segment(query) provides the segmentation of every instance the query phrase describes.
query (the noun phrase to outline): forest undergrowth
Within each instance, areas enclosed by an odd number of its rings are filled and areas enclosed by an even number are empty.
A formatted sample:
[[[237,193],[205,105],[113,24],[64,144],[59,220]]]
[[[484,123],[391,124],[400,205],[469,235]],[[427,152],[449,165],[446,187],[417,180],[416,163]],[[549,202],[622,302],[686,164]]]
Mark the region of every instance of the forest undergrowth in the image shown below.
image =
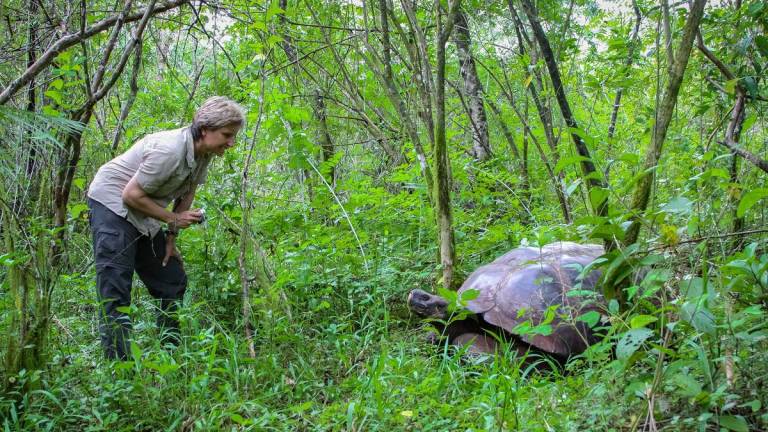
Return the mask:
[[[469,355],[454,347],[427,343],[428,326],[408,311],[405,301],[409,289],[428,286],[433,277],[434,249],[418,243],[422,215],[414,205],[412,213],[375,218],[376,208],[358,214],[358,221],[391,225],[391,229],[415,232],[415,237],[396,233],[365,243],[370,267],[367,272],[344,224],[313,224],[286,210],[263,213],[260,234],[275,240],[277,284],[286,296],[274,303],[265,296],[255,296],[254,338],[256,357],[250,358],[240,317],[238,285],[233,268],[235,250],[227,245],[227,231],[217,228],[215,215],[210,225],[190,230],[182,242],[191,284],[181,312],[184,341],[175,351],[158,346],[153,312],[156,306],[139,281],[133,295],[134,342],[129,362],[103,361],[98,340],[92,269],[62,278],[60,296],[55,301],[49,363],[44,370],[15,376],[16,386],[34,389],[24,393],[7,393],[2,400],[4,430],[515,430],[627,430],[652,424],[660,430],[710,430],[717,424],[729,430],[758,430],[766,427],[766,380],[768,370],[764,308],[759,306],[739,307],[748,296],[764,295],[767,257],[752,245],[731,256],[711,257],[706,285],[695,268],[701,248],[693,246],[647,254],[643,262],[654,264],[636,288],[636,306],[630,311],[609,315],[607,338],[563,366],[533,367],[508,351],[494,356]],[[498,237],[490,249],[473,237],[463,245],[485,251],[470,256],[462,265],[468,271],[520,242],[546,241],[567,234],[568,227],[548,227],[514,239]],[[720,293],[726,287],[741,297]],[[539,363],[549,359],[532,354]]]

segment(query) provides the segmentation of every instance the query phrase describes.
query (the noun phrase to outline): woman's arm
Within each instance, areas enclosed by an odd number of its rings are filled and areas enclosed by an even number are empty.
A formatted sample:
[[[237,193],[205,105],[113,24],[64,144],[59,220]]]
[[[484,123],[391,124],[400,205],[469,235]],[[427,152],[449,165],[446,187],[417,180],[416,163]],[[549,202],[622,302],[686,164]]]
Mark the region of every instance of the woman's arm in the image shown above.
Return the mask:
[[[124,189],[122,195],[123,202],[131,208],[140,211],[148,216],[168,224],[172,230],[183,229],[201,221],[202,213],[198,210],[189,210],[194,196],[194,188],[183,198],[175,208],[176,211],[172,212],[162,207],[152,200],[139,184],[135,176],[128,183]]]

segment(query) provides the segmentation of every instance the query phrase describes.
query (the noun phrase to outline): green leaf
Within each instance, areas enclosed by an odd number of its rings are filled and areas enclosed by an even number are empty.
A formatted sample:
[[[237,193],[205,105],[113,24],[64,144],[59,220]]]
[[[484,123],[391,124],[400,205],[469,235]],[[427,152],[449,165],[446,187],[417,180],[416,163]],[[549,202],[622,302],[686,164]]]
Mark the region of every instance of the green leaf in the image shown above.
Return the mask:
[[[615,160],[619,161],[626,162],[629,164],[636,164],[639,162],[640,156],[636,154],[632,153],[623,153]]]
[[[569,132],[578,136],[589,146],[591,146],[595,143],[595,139],[591,136],[585,131],[579,128],[568,127]]]
[[[266,20],[268,21],[273,17],[276,15],[280,14],[284,14],[285,12],[284,10],[280,8],[278,2],[272,1],[274,2],[271,2],[269,7],[266,12]]]
[[[282,42],[283,38],[281,36],[277,35],[272,35],[270,36],[269,36],[266,42],[267,46],[272,47],[276,46],[278,43]]]
[[[131,341],[130,346],[131,353],[134,360],[136,364],[139,364],[141,361],[142,352],[140,347],[139,346],[136,342]]]
[[[677,393],[685,397],[694,397],[701,393],[702,389],[702,385],[692,377],[690,375],[682,373],[677,373],[671,377],[671,380],[679,389]]]
[[[253,420],[244,418],[241,415],[237,414],[232,414],[230,417],[231,420],[243,426],[251,425],[253,422]]]
[[[742,198],[739,204],[737,211],[737,217],[743,217],[747,210],[754,206],[757,202],[768,195],[768,188],[758,188],[745,194]]]
[[[85,204],[78,204],[70,207],[70,215],[71,213],[73,219],[76,219],[80,217],[82,213],[88,210],[88,206]]]
[[[596,311],[590,311],[583,314],[576,318],[576,322],[577,321],[585,322],[588,326],[588,327],[592,328],[596,326],[600,319],[600,314]]]
[[[752,98],[757,98],[758,94],[758,89],[757,84],[753,76],[748,76],[743,78],[743,83]]]
[[[658,321],[658,318],[648,315],[638,315],[631,318],[630,323],[630,327],[633,329],[638,329],[643,328],[649,324]]]
[[[738,415],[733,416],[731,415],[719,417],[720,426],[725,428],[731,431],[742,432],[749,432],[749,426],[746,420],[742,416]]]
[[[697,330],[710,335],[714,335],[716,331],[715,323],[715,317],[704,305],[689,301],[683,304],[680,311],[680,315],[682,319],[690,324]]]
[[[753,112],[748,116],[747,116],[742,125],[742,134],[743,134],[750,130],[751,128],[755,123],[757,119],[757,114]]]
[[[599,208],[605,201],[608,197],[609,193],[606,189],[597,187],[592,187],[589,192],[590,203],[591,203],[593,209]]]
[[[64,83],[62,79],[58,78],[57,78],[49,84],[49,87],[54,88],[60,90],[63,88]]]
[[[724,88],[726,92],[732,95],[735,94],[736,87],[738,84],[739,79],[737,78],[725,82]]]
[[[675,197],[670,201],[662,206],[661,209],[663,212],[673,214],[687,214],[691,212],[692,208],[692,201],[687,198],[683,197]]]
[[[578,156],[573,156],[561,158],[558,162],[554,169],[555,173],[561,172],[565,167],[584,161],[591,160],[583,156]]]
[[[574,182],[567,186],[565,193],[565,195],[569,198],[582,182],[580,178],[574,181]]]
[[[462,304],[475,299],[479,296],[480,291],[476,289],[469,289],[462,292],[460,298]]]
[[[47,115],[52,117],[56,117],[60,116],[60,112],[52,107],[51,105],[46,105],[42,107],[42,112]]]
[[[748,8],[748,14],[755,18],[757,18],[761,13],[765,5],[763,2],[759,1],[755,1],[750,4]]]
[[[756,399],[745,403],[738,406],[741,407],[747,407],[751,409],[753,413],[759,412],[762,406],[761,401]]]
[[[622,240],[625,236],[625,231],[620,225],[611,223],[605,223],[595,227],[590,233],[588,238],[601,239],[614,239]]]
[[[526,79],[524,82],[524,88],[528,88],[533,78],[533,76],[531,73]]]
[[[620,340],[616,348],[616,354],[618,359],[627,359],[639,349],[640,345],[655,334],[649,329],[643,328],[629,330],[625,333]]]
[[[49,88],[44,94],[55,101],[57,105],[62,105],[62,96],[60,92],[54,89]]]
[[[754,41],[759,51],[764,57],[768,57],[768,37],[761,35],[757,35]]]

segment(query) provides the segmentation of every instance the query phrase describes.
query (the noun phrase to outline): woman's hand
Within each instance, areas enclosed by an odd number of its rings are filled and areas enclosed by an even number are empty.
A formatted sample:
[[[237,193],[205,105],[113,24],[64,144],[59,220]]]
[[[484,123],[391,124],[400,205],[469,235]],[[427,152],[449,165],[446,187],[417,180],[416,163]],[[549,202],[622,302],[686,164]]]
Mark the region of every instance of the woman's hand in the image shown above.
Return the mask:
[[[177,258],[183,269],[183,261],[180,252],[176,247],[175,242],[175,235],[170,234],[166,236],[166,243],[165,254],[162,262],[162,266],[165,267],[172,256]]]
[[[180,213],[173,213],[174,219],[168,222],[169,228],[174,232],[178,232],[178,230],[187,228],[194,224],[197,224],[201,222],[203,217],[203,212],[199,209],[193,209],[191,210],[187,210]]]

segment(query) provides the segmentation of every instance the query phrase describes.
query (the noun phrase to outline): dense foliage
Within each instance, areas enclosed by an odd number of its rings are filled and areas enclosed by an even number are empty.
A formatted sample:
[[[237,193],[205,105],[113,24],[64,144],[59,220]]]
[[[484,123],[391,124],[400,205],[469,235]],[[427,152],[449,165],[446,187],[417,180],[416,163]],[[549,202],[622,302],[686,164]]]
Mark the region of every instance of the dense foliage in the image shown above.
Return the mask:
[[[4,0],[0,3],[0,173],[0,341],[3,363],[0,426],[6,430],[768,430],[768,257],[765,202],[768,149],[765,72],[768,62],[768,2],[735,0],[675,2],[643,0],[375,1],[70,1]],[[198,103],[213,94],[229,95],[249,110],[237,147],[217,160],[194,205],[206,209],[207,223],[185,230],[179,240],[190,282],[181,313],[183,345],[173,352],[159,346],[153,322],[155,304],[136,279],[131,310],[134,326],[131,361],[110,363],[101,358],[85,190],[96,169],[147,133],[187,125]],[[488,357],[469,356],[454,347],[428,345],[425,325],[409,313],[404,299],[414,287],[449,294],[478,266],[519,245],[543,245],[559,240],[605,244],[609,251],[600,262],[607,307],[602,315],[582,318],[605,331],[605,340],[563,365],[532,367],[507,351]]]

